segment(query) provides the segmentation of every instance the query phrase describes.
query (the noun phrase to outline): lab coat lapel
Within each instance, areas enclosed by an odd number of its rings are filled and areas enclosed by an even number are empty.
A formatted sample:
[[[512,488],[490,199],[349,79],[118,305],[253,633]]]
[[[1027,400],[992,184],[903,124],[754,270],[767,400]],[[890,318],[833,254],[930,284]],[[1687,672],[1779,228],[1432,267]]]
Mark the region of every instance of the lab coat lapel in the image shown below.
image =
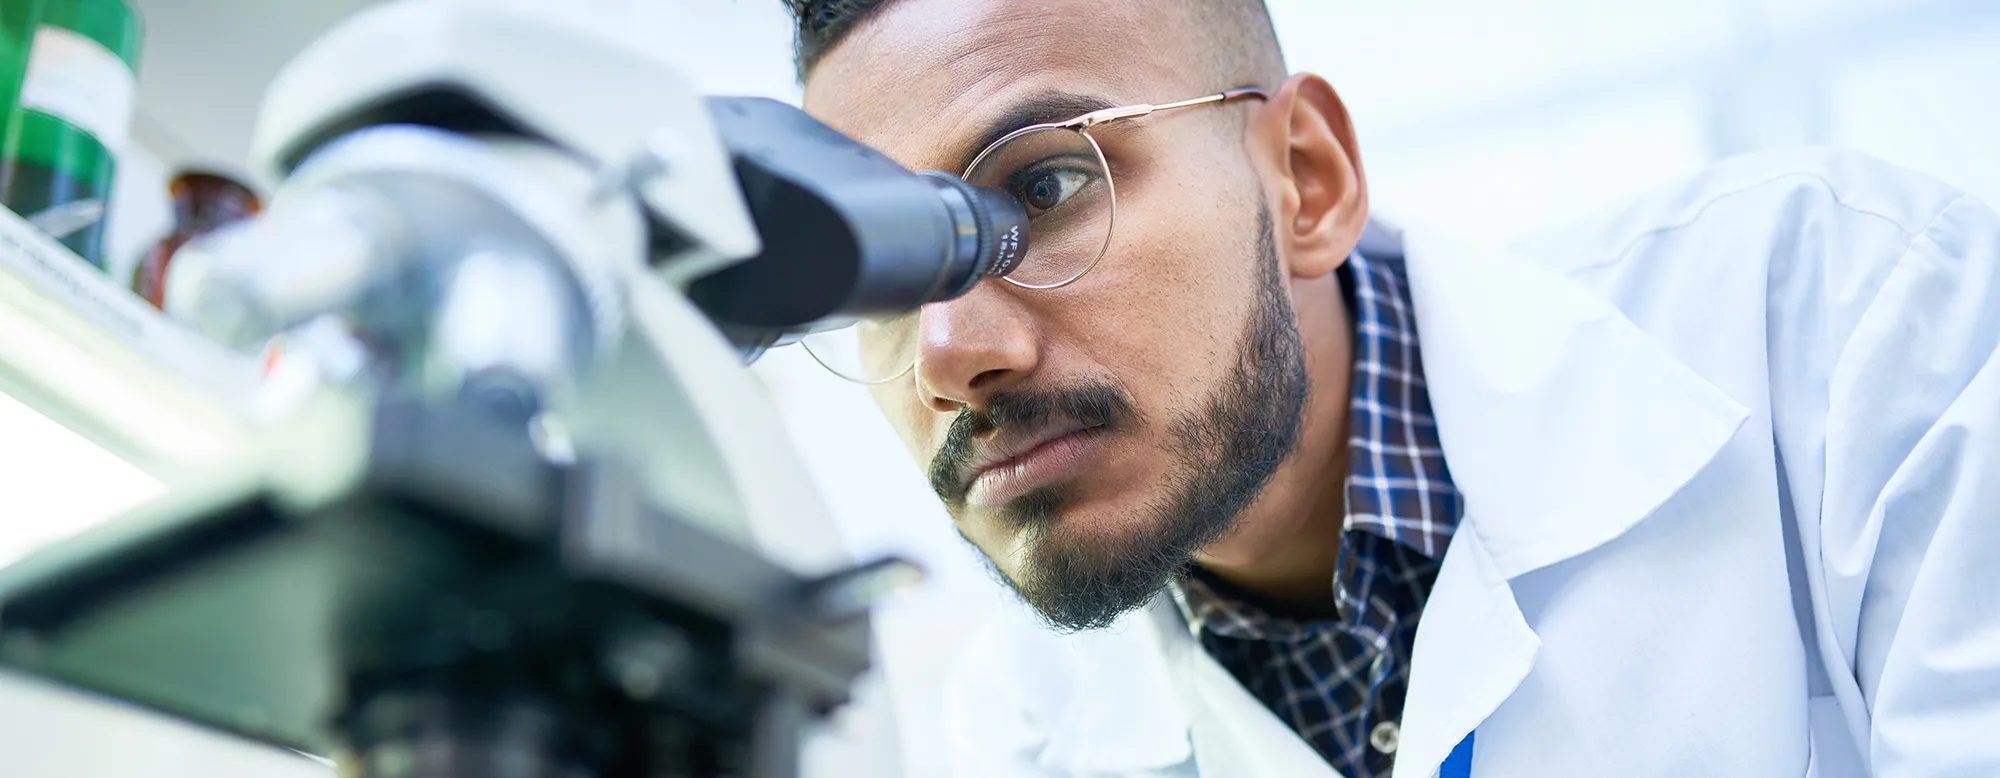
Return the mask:
[[[1199,775],[1284,776],[1288,778],[1341,778],[1328,762],[1265,706],[1246,691],[1236,679],[1203,651],[1180,665],[1186,674],[1185,681],[1204,702],[1191,723],[1190,736],[1194,745]]]
[[[1064,640],[1080,654],[1074,686],[1054,721],[1037,761],[1041,766],[1066,774],[1114,774],[1161,769],[1186,762],[1191,756],[1190,719],[1195,715],[1186,698],[1187,687],[1179,682],[1173,658],[1183,649],[1170,645],[1176,637],[1185,639],[1185,628],[1175,630],[1162,620],[1161,608],[1172,611],[1172,604],[1162,594],[1152,607],[1129,615],[1109,629],[1072,635]],[[1178,616],[1165,614],[1178,624]]]
[[[1204,776],[1286,776],[1290,778],[1339,778],[1332,768],[1199,646],[1170,596],[1163,593],[1150,605],[1106,631],[1077,634],[1065,639],[1082,654],[1075,686],[1049,728],[1048,740],[1036,758],[1041,767],[1066,775],[1164,774],[1193,760],[1197,773]]]
[[[1430,397],[1450,471],[1492,561],[1507,579],[1580,554],[1621,534],[1666,501],[1709,462],[1748,417],[1749,411],[1680,361],[1603,297],[1565,278],[1502,253],[1412,235],[1406,260]]]
[[[1289,778],[1340,778],[1325,759],[1247,690],[1202,648],[1171,599],[1162,597],[1151,609],[1177,688],[1184,690],[1196,704],[1189,705],[1189,731],[1199,776],[1285,776]]]
[[[1505,701],[1532,668],[1540,642],[1516,602],[1508,579],[1580,555],[1617,537],[1654,511],[1708,464],[1748,416],[1748,410],[1687,367],[1606,300],[1567,279],[1504,254],[1413,233],[1402,237],[1430,398],[1453,481],[1463,495],[1466,513],[1448,550],[1416,635],[1395,774],[1404,778],[1431,776],[1454,746]],[[1378,222],[1369,236],[1379,253],[1398,231]]]
[[[1541,643],[1522,615],[1506,579],[1485,549],[1478,534],[1463,523],[1448,549],[1420,623],[1411,659],[1412,664],[1393,775],[1403,778],[1431,776],[1451,750],[1510,695],[1530,671]]]

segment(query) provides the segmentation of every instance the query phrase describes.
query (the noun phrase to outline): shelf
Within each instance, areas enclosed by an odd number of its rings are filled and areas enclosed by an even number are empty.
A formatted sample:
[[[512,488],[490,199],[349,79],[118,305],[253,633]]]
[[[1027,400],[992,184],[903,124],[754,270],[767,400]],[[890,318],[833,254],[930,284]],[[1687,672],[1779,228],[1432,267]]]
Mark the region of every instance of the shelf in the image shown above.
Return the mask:
[[[257,375],[254,362],[186,330],[9,211],[0,208],[0,391],[161,481],[171,483],[200,466],[218,461],[241,448],[249,425],[245,415]]]

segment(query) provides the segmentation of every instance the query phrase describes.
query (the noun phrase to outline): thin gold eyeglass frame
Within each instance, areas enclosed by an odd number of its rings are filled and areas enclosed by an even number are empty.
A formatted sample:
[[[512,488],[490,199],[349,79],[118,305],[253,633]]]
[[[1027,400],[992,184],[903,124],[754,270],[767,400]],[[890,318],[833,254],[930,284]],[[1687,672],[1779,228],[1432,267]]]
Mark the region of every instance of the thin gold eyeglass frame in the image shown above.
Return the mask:
[[[1268,99],[1268,93],[1257,87],[1244,87],[1180,101],[1158,104],[1139,104],[1101,109],[1059,122],[1030,125],[1013,131],[986,146],[963,171],[960,178],[968,179],[984,160],[996,150],[1019,138],[1032,133],[1055,130],[1075,131],[1089,143],[1105,176],[1109,207],[1106,219],[1105,238],[1096,255],[1080,270],[1065,280],[1049,284],[1028,284],[1003,275],[1001,279],[1023,289],[1046,290],[1064,287],[1086,276],[1107,254],[1116,223],[1117,200],[1115,182],[1100,144],[1090,133],[1091,129],[1116,121],[1135,119],[1170,110],[1209,104],[1218,104],[1241,99]],[[830,366],[807,346],[806,350],[822,367],[844,380],[868,386],[887,384],[901,379],[911,373],[917,361],[917,354],[912,354],[908,364],[899,373],[886,378],[870,381],[853,378]]]
[[[1244,98],[1268,99],[1267,93],[1255,87],[1245,87],[1185,100],[1161,104],[1141,104],[1101,109],[1060,122],[1031,125],[1015,130],[990,144],[978,154],[960,176],[969,180],[970,176],[989,155],[1010,142],[1032,133],[1055,130],[1073,131],[1084,137],[1091,147],[1105,176],[1109,207],[1106,222],[1104,243],[1093,258],[1078,271],[1065,280],[1048,284],[1028,284],[1006,276],[1001,279],[1021,288],[1042,290],[1059,288],[1072,283],[1089,273],[1108,251],[1111,235],[1115,231],[1117,203],[1115,182],[1100,144],[1089,132],[1093,128],[1116,121],[1140,118],[1162,111],[1208,104],[1217,104]]]

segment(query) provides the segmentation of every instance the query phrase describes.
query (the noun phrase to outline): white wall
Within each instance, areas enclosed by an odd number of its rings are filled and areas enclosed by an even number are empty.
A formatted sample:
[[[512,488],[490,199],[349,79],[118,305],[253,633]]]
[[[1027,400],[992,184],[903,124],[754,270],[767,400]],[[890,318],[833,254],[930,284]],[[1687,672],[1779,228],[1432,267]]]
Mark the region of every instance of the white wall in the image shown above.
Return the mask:
[[[2000,105],[2000,4],[1979,0],[1538,0],[1521,3],[1432,0],[1392,3],[1351,0],[1271,0],[1292,67],[1322,73],[1341,91],[1355,117],[1375,202],[1385,210],[1422,213],[1423,221],[1502,239],[1553,225],[1687,175],[1722,157],[1761,149],[1808,145],[1849,146],[1939,177],[1992,202],[2000,202],[2000,151],[1987,138]]]

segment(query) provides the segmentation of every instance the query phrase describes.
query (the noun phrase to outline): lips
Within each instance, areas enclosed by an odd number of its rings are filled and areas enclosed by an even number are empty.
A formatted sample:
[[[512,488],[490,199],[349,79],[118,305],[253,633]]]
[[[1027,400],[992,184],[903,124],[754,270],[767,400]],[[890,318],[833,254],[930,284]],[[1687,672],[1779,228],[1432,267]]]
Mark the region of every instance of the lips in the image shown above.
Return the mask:
[[[1030,428],[1004,431],[991,441],[979,447],[962,472],[961,480],[968,502],[975,504],[995,504],[1004,503],[1056,479],[1079,464],[1103,435],[1103,427],[1062,417]]]

